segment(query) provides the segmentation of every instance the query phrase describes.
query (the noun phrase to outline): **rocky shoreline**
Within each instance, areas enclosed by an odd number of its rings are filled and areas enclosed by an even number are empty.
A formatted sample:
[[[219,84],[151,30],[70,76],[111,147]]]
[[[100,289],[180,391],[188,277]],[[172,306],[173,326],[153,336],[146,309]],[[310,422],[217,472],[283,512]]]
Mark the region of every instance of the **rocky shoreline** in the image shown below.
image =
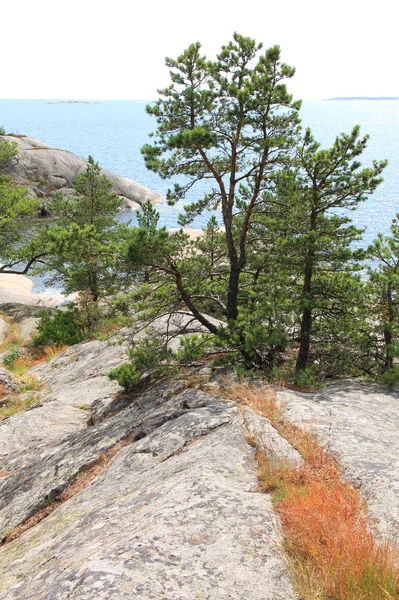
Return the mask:
[[[58,305],[68,299],[73,299],[70,297],[66,297],[60,292],[53,290],[47,290],[37,293],[32,291],[33,283],[29,277],[22,275],[17,275],[4,273],[0,273],[0,309],[3,304],[14,303],[22,304],[32,306],[53,307]]]
[[[73,195],[72,185],[75,178],[86,169],[87,161],[71,152],[53,147],[39,140],[25,136],[8,135],[0,137],[10,142],[16,142],[18,146],[18,154],[8,167],[8,172],[14,182],[28,187],[31,196],[43,200],[44,205],[54,192],[58,192],[67,197]],[[147,200],[157,204],[163,200],[161,195],[134,181],[116,174],[109,170],[103,168],[100,172],[112,182],[112,189],[120,198],[121,208],[135,210]]]

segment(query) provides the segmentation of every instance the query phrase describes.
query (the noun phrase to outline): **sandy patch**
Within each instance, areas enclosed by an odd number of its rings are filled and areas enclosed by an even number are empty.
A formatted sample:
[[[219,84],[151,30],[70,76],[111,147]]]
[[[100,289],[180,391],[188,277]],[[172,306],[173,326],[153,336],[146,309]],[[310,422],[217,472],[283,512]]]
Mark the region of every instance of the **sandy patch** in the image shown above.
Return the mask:
[[[39,293],[32,292],[33,282],[27,277],[23,275],[19,275],[0,273],[0,304],[11,303],[18,303],[35,306],[56,306],[66,300],[72,300],[76,298],[76,294],[66,297],[56,290],[45,290]]]
[[[184,232],[189,235],[190,239],[194,240],[204,235],[204,230],[202,229],[188,228],[183,228]],[[182,228],[169,228],[166,230],[170,233],[174,233],[180,230]],[[222,227],[219,227],[219,231],[224,231],[224,227],[220,226]]]
[[[197,239],[197,238],[202,236],[205,232],[201,229],[193,229],[183,228],[184,232],[189,235],[190,239],[193,240]],[[169,228],[166,230],[170,233],[174,233],[178,232],[182,228]]]

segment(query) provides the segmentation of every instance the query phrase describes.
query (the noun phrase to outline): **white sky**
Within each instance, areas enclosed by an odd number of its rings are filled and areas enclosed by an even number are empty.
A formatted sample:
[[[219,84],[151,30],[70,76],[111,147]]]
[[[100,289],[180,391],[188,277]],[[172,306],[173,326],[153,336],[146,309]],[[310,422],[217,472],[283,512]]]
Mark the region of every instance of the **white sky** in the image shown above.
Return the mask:
[[[320,99],[335,96],[397,96],[399,91],[397,20],[394,14],[394,0],[243,0],[129,0],[2,0],[0,4],[0,98],[93,99],[151,99],[156,97],[156,89],[168,84],[167,70],[164,64],[164,56],[176,57],[192,42],[201,41],[208,57],[213,58],[222,45],[230,40],[234,30],[263,42],[265,47],[280,44],[283,60],[296,68],[296,75],[288,87],[297,99]]]

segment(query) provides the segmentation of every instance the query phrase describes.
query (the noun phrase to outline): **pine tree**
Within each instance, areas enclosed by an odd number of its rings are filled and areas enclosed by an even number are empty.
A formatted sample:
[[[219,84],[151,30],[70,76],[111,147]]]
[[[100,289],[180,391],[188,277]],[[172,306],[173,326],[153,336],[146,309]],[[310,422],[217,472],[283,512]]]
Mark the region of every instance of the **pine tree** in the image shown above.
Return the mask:
[[[49,273],[48,284],[61,283],[65,293],[78,292],[87,292],[95,303],[109,294],[122,289],[123,260],[121,246],[127,235],[127,227],[117,224],[116,217],[119,205],[118,195],[110,191],[111,183],[105,176],[101,175],[99,164],[89,157],[86,171],[78,176],[73,185],[74,195],[67,199],[59,195],[54,195],[49,205],[50,210],[56,220],[38,234],[36,244],[41,243],[46,249],[47,256],[45,266],[40,269]]]
[[[0,257],[8,262],[0,268],[0,273],[7,273],[22,274],[26,273],[31,264],[27,263],[23,268],[17,270],[13,268],[19,261],[15,259],[14,252],[16,246],[20,243],[22,238],[21,231],[21,217],[32,215],[38,212],[40,203],[37,199],[28,197],[27,189],[17,185],[12,182],[10,177],[7,173],[7,168],[12,160],[17,156],[17,143],[8,141],[0,136]]]
[[[361,230],[352,225],[348,211],[353,210],[371,194],[382,180],[380,175],[387,161],[374,161],[372,167],[362,169],[358,158],[366,147],[368,136],[360,137],[360,131],[357,125],[350,134],[340,134],[330,149],[321,149],[308,129],[296,154],[297,167],[288,169],[279,177],[278,190],[280,196],[290,207],[290,222],[294,224],[291,233],[293,260],[292,266],[296,266],[300,284],[299,305],[301,314],[299,338],[299,348],[296,366],[297,373],[307,369],[312,338],[317,332],[330,331],[335,320],[343,317],[342,311],[351,307],[358,279],[353,279],[352,274],[356,268],[356,261],[363,253],[355,250],[353,244],[361,238]]]
[[[370,285],[369,290],[369,297],[371,297],[371,313],[372,317],[369,325],[372,336],[375,340],[376,351],[374,355],[377,363],[377,370],[381,373],[392,371],[394,367],[394,359],[399,357],[399,308],[398,304],[399,284],[399,215],[395,217],[390,228],[391,236],[380,234],[368,250],[369,255],[373,262],[373,266],[368,269]]]
[[[168,201],[173,204],[184,197],[198,182],[211,181],[214,188],[201,199],[185,207],[185,214],[181,216],[181,224],[188,224],[197,215],[208,209],[221,208],[228,265],[227,284],[222,301],[226,307],[227,321],[231,324],[238,319],[240,279],[247,262],[247,243],[254,217],[265,202],[265,193],[271,185],[271,173],[285,164],[298,132],[298,111],[300,103],[294,102],[283,81],[293,76],[294,69],[281,62],[279,46],[275,46],[260,54],[262,45],[235,33],[234,40],[223,47],[215,62],[209,61],[202,55],[200,43],[193,44],[175,60],[167,58],[166,63],[170,69],[171,85],[160,93],[161,97],[156,104],[147,107],[147,111],[157,118],[158,126],[153,144],[144,146],[142,150],[148,168],[169,179],[181,174],[186,177],[186,184],[176,184],[168,193]],[[235,227],[240,216],[240,228]]]

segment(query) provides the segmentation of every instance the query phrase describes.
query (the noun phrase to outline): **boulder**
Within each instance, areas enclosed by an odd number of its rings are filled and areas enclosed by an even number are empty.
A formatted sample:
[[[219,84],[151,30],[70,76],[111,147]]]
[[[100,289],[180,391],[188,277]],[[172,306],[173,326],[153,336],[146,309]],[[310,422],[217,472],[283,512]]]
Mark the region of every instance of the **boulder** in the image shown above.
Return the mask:
[[[32,281],[25,276],[21,275],[2,273],[0,273],[0,310],[4,311],[3,306],[9,303],[16,303],[30,305],[35,305],[39,303],[40,299],[39,295],[32,292],[31,290],[33,285]]]
[[[120,196],[120,209],[123,210],[136,210],[139,206],[139,204],[123,196]]]
[[[72,196],[74,195],[74,191],[72,188],[66,187],[64,188],[62,188],[59,192],[64,198],[67,197],[67,198]]]
[[[32,196],[43,198],[49,197],[55,189],[69,189],[77,175],[81,173],[86,169],[87,161],[80,157],[70,152],[52,147],[39,140],[27,137],[9,136],[2,136],[6,140],[18,143],[18,155],[9,167],[9,172],[16,183],[27,185]],[[107,177],[112,183],[112,190],[134,204],[128,208],[139,205],[148,200],[154,203],[162,201],[162,196],[131,180],[116,174],[106,169],[102,169],[101,173]]]
[[[47,180],[49,187],[59,189],[67,186],[67,181],[65,178],[58,176],[48,176]]]
[[[29,305],[16,302],[5,302],[0,304],[1,310],[11,317],[18,324],[19,328],[18,335],[26,341],[29,341],[36,329],[40,311],[49,309],[39,306]]]

